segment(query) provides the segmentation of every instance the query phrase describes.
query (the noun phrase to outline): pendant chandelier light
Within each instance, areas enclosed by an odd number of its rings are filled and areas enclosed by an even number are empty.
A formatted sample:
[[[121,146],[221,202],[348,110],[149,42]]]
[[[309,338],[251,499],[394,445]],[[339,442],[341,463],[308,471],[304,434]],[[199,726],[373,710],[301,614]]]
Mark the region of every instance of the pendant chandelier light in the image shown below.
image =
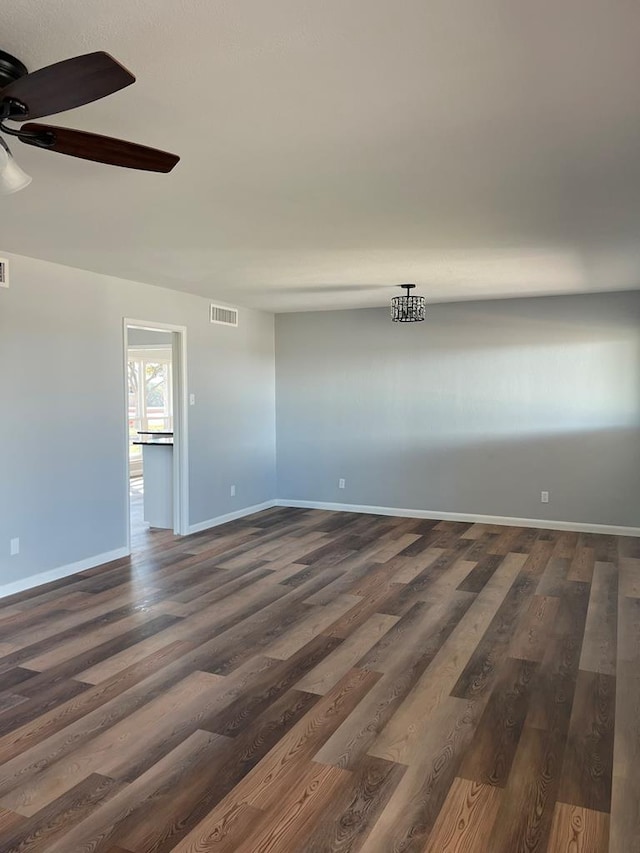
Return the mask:
[[[426,310],[425,297],[419,296],[411,295],[411,290],[415,288],[415,284],[404,284],[399,286],[406,289],[406,295],[393,297],[391,301],[391,321],[404,323],[411,322],[420,322],[425,320],[426,314]]]

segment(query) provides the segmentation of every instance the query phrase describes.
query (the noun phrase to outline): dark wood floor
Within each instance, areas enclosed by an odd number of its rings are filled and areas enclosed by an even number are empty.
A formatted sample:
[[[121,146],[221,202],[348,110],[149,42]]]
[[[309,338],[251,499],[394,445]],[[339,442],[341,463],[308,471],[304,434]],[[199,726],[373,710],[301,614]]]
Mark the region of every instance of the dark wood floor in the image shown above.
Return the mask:
[[[288,509],[275,509],[180,541],[164,531],[139,536],[134,556],[4,600],[0,609],[0,850],[55,853],[130,853],[220,851],[490,853],[637,853],[640,849],[640,539]]]

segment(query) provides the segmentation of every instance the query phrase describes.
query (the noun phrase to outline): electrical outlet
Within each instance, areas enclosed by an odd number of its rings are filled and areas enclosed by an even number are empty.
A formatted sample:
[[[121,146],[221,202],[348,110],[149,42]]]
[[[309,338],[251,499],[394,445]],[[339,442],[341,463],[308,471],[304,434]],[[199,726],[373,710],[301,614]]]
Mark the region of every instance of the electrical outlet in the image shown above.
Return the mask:
[[[345,489],[346,484],[346,480],[344,478],[340,478],[339,481],[339,489]]]
[[[548,503],[549,501],[549,491],[541,491],[541,502],[544,503]]]
[[[230,493],[231,497],[235,497],[236,493],[236,487],[235,485],[231,485],[230,489]]]
[[[15,537],[10,540],[10,555],[13,556],[19,554],[20,546],[19,538]]]

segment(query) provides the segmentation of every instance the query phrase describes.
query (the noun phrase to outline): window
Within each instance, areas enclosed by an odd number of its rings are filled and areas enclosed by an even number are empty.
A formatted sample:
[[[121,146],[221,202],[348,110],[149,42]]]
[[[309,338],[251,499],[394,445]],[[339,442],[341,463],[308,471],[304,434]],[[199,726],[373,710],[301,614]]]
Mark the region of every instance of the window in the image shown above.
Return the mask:
[[[138,431],[173,431],[172,373],[172,355],[170,346],[164,349],[158,348],[133,347],[128,349],[128,420],[130,441],[138,437]],[[130,444],[130,477],[142,475],[142,449],[140,445]]]

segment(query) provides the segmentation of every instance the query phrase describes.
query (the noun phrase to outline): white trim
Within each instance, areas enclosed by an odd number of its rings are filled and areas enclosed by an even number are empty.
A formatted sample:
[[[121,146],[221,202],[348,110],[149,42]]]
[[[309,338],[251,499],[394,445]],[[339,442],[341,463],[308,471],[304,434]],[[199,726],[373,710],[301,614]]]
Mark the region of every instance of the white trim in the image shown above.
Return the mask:
[[[455,521],[583,532],[588,532],[627,536],[640,536],[640,528],[589,523],[493,516],[387,507],[322,502],[276,499],[251,506],[189,526],[188,534],[197,533],[276,506],[383,515],[400,517]],[[0,586],[0,598],[10,596],[128,556],[130,552],[127,547],[122,547],[16,581]]]
[[[520,518],[433,511],[412,509],[325,502],[278,499],[275,505],[284,507],[318,509],[334,511],[370,514],[425,519],[442,520],[547,529],[564,531],[587,532],[625,536],[640,536],[640,527],[631,527],[579,522],[572,522],[542,519]]]
[[[156,322],[145,320],[140,320],[132,318],[124,318],[126,325],[133,327],[137,329],[142,329],[148,331],[186,331],[186,326]]]
[[[173,384],[174,462],[174,533],[181,536],[189,534],[189,487],[188,476],[189,468],[188,455],[189,451],[188,432],[188,393],[187,360],[187,328],[175,326],[173,330],[172,341],[173,362],[172,366]]]
[[[74,563],[65,565],[45,572],[29,576],[23,579],[4,585],[0,587],[0,598],[2,598],[49,583],[63,578],[127,556],[129,552],[126,547],[117,549],[90,557]]]
[[[129,486],[130,482],[128,419],[128,379],[127,372],[128,350],[128,328],[142,329],[152,331],[172,331],[173,416],[174,432],[173,464],[174,486],[174,534],[182,536],[189,533],[188,437],[187,415],[188,411],[187,364],[187,327],[182,325],[169,324],[123,317],[123,356],[122,371],[124,395],[124,447],[125,485],[127,497],[127,516],[126,520],[127,554],[131,554],[131,520]]]
[[[163,344],[158,343],[154,344],[128,344],[128,349],[135,352],[150,353],[156,353],[161,357],[165,357],[167,352],[171,350],[171,343]]]
[[[287,504],[282,504],[275,500],[270,500],[260,504],[254,505],[201,522],[191,525],[188,530],[189,534],[197,533],[258,512],[278,506]]]

